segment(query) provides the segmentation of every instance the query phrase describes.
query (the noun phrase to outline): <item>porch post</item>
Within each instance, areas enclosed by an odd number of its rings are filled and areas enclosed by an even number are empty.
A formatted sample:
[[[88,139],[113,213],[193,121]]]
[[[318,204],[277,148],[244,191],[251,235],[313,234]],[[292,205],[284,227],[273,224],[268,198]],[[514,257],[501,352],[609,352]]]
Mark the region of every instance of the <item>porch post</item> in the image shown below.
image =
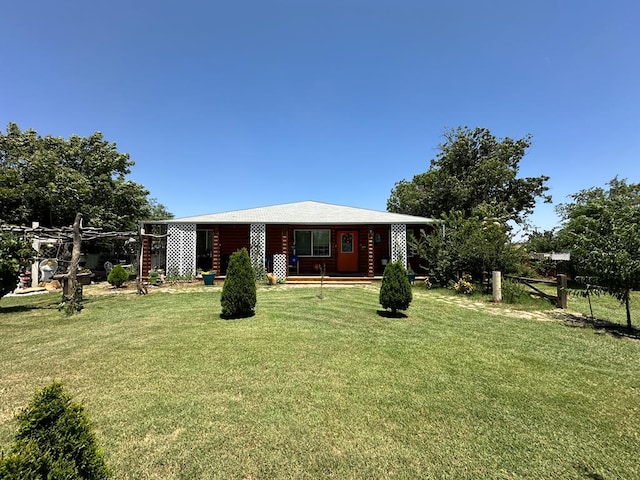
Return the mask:
[[[407,243],[406,224],[391,224],[391,262],[401,261],[405,268],[407,268]]]
[[[289,230],[288,225],[283,225],[281,231],[281,240],[282,254],[284,255],[285,263],[285,278],[289,276],[289,272],[290,258],[289,258],[291,254],[289,242]]]
[[[367,273],[369,277],[373,277],[375,274],[375,269],[374,246],[374,238],[375,234],[373,226],[369,224],[368,228],[367,247]]]
[[[147,225],[143,225],[141,229],[141,246],[142,250],[141,261],[141,277],[147,277],[152,267],[151,255],[152,239],[151,237],[146,235]],[[150,226],[148,230],[151,230]]]
[[[252,265],[257,272],[264,271],[266,250],[266,224],[250,224],[250,256]]]
[[[289,253],[288,234],[288,226],[286,225],[282,227],[281,232],[281,243],[282,253],[288,258]]]
[[[216,275],[222,275],[221,268],[221,252],[220,233],[220,229],[219,225],[214,225],[212,235],[212,270],[218,273]]]

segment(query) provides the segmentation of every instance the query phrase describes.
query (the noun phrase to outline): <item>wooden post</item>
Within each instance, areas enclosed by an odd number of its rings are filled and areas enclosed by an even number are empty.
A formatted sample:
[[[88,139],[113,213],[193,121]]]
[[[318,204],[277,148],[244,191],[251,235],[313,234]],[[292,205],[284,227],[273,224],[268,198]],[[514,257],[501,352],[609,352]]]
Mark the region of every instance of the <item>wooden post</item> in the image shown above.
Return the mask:
[[[81,231],[82,213],[77,213],[73,226],[73,243],[72,254],[69,268],[68,277],[71,284],[71,288],[74,289],[77,285],[77,272],[79,264],[81,249]]]
[[[367,249],[367,275],[372,278],[375,274],[374,242],[374,235],[375,233],[372,225],[368,226]]]
[[[493,302],[498,303],[502,302],[501,276],[501,271],[492,271],[492,282]]]
[[[222,275],[221,260],[221,254],[220,231],[220,226],[214,224],[212,234],[212,266],[211,264],[212,271],[216,271],[218,276]]]
[[[568,295],[567,286],[567,276],[563,274],[557,275],[557,307],[563,309],[567,309],[567,299]]]

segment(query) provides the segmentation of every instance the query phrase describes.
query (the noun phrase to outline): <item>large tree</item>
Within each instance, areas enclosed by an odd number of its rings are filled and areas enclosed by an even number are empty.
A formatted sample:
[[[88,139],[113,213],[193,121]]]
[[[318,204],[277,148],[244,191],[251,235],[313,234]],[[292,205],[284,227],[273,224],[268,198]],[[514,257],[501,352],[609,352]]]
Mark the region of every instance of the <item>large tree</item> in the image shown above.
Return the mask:
[[[550,197],[544,193],[549,189],[545,184],[549,177],[545,176],[518,178],[519,165],[531,143],[531,136],[515,140],[510,138],[498,139],[485,128],[458,127],[444,132],[445,142],[439,146],[439,152],[427,171],[414,176],[411,181],[402,180],[397,182],[387,203],[387,209],[392,212],[439,218],[442,214],[457,211],[467,218],[477,207],[490,206],[493,211],[500,211],[503,219],[521,222],[531,213],[538,199],[550,201]]]
[[[27,224],[36,220],[43,226],[65,226],[73,223],[76,213],[81,212],[87,225],[113,231],[136,230],[138,221],[160,214],[171,217],[164,207],[149,197],[149,192],[141,185],[126,178],[134,164],[127,154],[118,152],[116,145],[105,140],[100,132],[96,132],[87,137],[73,135],[66,139],[49,135],[42,137],[31,129],[23,131],[14,123],[9,123],[6,134],[0,132],[0,221],[15,224]]]
[[[629,184],[625,181],[614,177],[608,184],[608,189],[598,187],[584,190],[572,195],[573,202],[560,206],[559,211],[564,221],[560,235],[571,247],[571,256],[580,274],[590,277],[591,283],[599,285],[625,305],[628,329],[632,328],[630,305],[630,292],[640,288],[640,184]]]

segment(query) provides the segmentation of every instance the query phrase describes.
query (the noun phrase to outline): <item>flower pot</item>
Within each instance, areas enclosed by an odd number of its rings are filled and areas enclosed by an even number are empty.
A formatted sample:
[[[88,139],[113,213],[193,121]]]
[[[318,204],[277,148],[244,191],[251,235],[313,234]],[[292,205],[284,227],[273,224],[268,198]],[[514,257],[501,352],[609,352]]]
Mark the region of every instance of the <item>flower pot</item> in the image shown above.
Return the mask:
[[[93,278],[93,273],[77,273],[76,276],[77,282],[81,285],[90,285],[91,281],[92,276]]]
[[[210,273],[203,273],[202,276],[204,284],[204,285],[209,286],[214,285],[215,278],[216,272],[212,272]]]
[[[409,274],[408,272],[407,276],[407,280],[408,278],[410,284],[414,284],[416,276],[417,275],[413,273]]]

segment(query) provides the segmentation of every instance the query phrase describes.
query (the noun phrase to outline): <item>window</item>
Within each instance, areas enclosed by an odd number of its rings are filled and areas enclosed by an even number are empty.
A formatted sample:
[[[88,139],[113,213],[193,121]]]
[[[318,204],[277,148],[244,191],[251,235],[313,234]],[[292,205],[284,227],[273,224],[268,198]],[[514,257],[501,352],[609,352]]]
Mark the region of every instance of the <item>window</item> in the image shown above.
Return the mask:
[[[330,256],[330,246],[331,234],[329,229],[318,229],[316,230],[294,230],[294,236],[295,254],[298,256]]]

